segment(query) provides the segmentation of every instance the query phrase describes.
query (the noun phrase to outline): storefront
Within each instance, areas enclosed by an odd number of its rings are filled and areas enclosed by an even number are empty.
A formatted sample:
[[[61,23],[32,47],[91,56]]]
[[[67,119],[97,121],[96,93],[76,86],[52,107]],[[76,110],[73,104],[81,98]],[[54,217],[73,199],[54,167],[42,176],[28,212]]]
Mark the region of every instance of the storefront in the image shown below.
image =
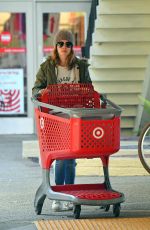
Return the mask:
[[[74,35],[76,55],[81,56],[81,48],[84,44],[86,37],[86,33],[88,24],[88,20],[91,4],[91,0],[78,0],[74,1],[50,0],[45,1],[31,0],[19,1],[21,0],[6,0],[0,1],[0,134],[11,134],[15,133],[20,134],[29,134],[34,133],[35,129],[34,124],[34,114],[33,105],[31,101],[31,93],[35,78],[35,75],[39,66],[50,53],[53,45],[53,38],[58,29],[65,28],[71,30]]]

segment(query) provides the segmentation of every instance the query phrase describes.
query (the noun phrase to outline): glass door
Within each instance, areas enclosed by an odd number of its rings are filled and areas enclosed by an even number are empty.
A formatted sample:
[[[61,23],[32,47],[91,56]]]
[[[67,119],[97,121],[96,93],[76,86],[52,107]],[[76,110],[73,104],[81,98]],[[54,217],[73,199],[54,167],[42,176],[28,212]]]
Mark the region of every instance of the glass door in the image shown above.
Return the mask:
[[[52,1],[48,3],[37,3],[37,16],[38,14],[37,21],[38,19],[37,26],[37,45],[38,49],[37,58],[38,56],[37,63],[38,67],[46,58],[51,52],[53,48],[53,40],[55,35],[59,29],[67,29],[73,32],[74,38],[75,43],[74,50],[77,56],[81,57],[82,55],[81,49],[84,44],[86,36],[88,18],[91,4],[91,2],[87,1],[66,1],[62,3],[59,1],[60,2],[54,1]]]
[[[27,116],[27,65],[26,60],[27,62],[26,49],[26,14],[24,13],[0,12],[0,57],[1,55],[0,64],[0,114],[6,117],[14,115],[13,117]]]
[[[29,97],[31,96],[29,84],[31,80],[29,79],[30,73],[32,70],[30,66],[29,62],[32,57],[32,44],[28,40],[30,31],[29,24],[29,20],[32,21],[31,19],[32,15],[30,3],[15,3],[11,2],[10,5],[7,1],[7,3],[1,3],[0,12],[0,134],[17,133],[33,133],[32,116],[29,103]],[[30,50],[27,46],[31,45]],[[32,36],[32,31],[30,35]]]

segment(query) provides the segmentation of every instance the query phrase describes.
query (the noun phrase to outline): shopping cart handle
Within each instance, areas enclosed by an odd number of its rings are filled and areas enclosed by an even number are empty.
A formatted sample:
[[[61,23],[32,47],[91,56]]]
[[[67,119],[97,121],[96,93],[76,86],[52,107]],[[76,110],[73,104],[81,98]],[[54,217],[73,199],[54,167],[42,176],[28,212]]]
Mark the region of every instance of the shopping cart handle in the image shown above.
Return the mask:
[[[122,108],[106,98],[105,96],[105,100],[103,95],[103,99],[101,98],[103,101],[104,99],[107,103],[107,108],[65,108],[52,105],[45,103],[39,101],[34,97],[31,98],[32,102],[38,107],[40,108],[42,107],[47,108],[51,111],[49,111],[50,114],[59,113],[65,114],[69,116],[70,117],[81,118],[85,119],[96,118],[106,119],[111,118],[118,116],[120,116],[122,111]]]

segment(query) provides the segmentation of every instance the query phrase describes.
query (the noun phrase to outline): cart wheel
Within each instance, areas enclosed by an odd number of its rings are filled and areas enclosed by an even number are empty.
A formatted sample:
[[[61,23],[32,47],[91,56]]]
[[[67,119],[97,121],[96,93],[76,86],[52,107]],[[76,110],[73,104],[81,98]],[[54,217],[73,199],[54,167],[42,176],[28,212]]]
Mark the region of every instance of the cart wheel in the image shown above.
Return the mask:
[[[75,205],[74,208],[74,217],[75,219],[79,219],[81,210],[81,205]]]
[[[113,205],[113,213],[115,217],[118,217],[120,214],[121,207],[119,202],[118,204]]]
[[[107,212],[109,211],[110,207],[110,205],[107,205],[104,207],[104,211]]]

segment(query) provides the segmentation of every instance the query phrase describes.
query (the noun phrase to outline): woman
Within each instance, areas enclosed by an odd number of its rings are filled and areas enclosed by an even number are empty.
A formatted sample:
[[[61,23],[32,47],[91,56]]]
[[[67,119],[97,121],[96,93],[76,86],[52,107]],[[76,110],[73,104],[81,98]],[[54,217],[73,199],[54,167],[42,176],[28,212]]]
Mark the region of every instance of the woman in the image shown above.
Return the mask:
[[[36,80],[32,92],[33,96],[37,95],[42,94],[43,90],[50,84],[73,83],[91,83],[91,80],[89,74],[88,68],[88,64],[83,60],[77,58],[74,53],[73,48],[73,36],[71,32],[66,30],[60,30],[56,35],[54,42],[54,47],[52,55],[43,63],[42,63],[38,72],[36,76]],[[75,166],[76,164],[74,158],[69,160],[56,160],[55,173],[55,181],[56,185],[70,184],[74,184],[75,176]],[[73,210],[73,205],[69,202],[53,201],[52,205],[52,209],[55,211]]]

